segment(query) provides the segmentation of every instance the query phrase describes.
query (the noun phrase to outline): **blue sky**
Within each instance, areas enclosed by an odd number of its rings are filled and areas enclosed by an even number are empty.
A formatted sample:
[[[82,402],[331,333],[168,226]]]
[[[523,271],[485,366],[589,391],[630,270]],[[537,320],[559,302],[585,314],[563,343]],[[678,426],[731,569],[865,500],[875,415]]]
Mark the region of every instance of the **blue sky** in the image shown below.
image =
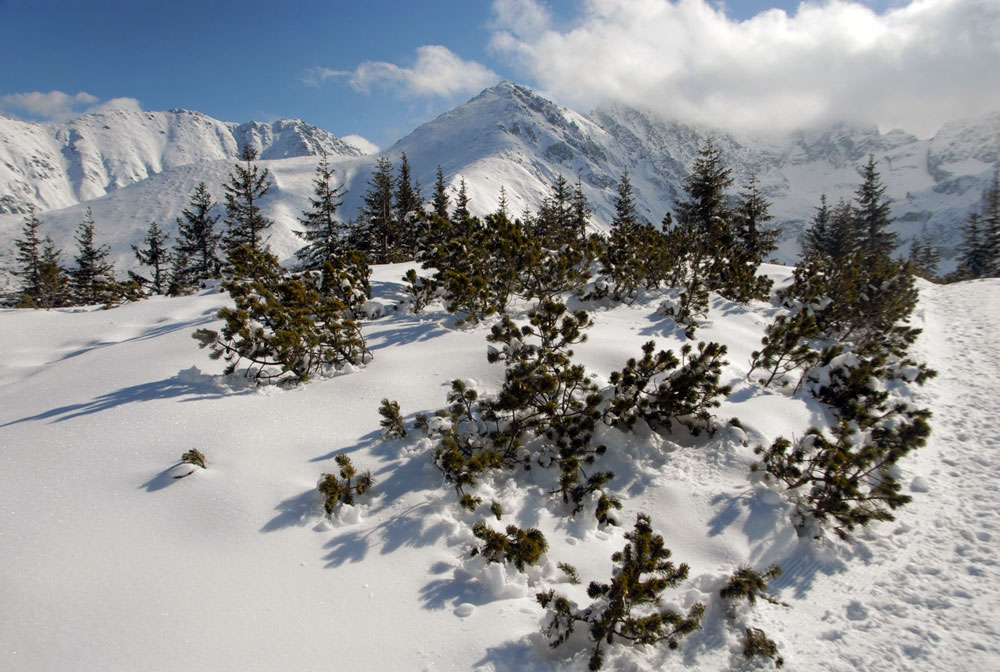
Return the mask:
[[[159,3],[113,0],[0,0],[0,63],[0,112],[29,120],[58,119],[100,107],[189,108],[229,122],[299,117],[339,135],[360,134],[385,147],[426,121],[503,78],[518,81],[585,112],[609,97],[652,108],[674,118],[732,127],[801,126],[853,115],[861,122],[932,130],[941,120],[1000,108],[1000,4],[994,0],[822,0],[801,7],[795,0],[519,0],[357,1],[323,0],[208,0]]]

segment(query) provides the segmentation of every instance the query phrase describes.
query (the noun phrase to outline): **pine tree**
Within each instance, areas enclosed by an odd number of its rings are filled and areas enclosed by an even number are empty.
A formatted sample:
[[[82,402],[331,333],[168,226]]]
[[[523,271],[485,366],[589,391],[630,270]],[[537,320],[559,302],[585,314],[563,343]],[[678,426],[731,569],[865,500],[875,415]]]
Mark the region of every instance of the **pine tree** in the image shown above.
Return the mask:
[[[327,153],[323,152],[316,170],[316,175],[313,181],[314,189],[313,196],[310,200],[311,210],[304,211],[299,221],[304,226],[304,231],[295,231],[297,235],[308,243],[295,253],[303,269],[314,270],[320,268],[325,261],[339,253],[344,244],[344,226],[336,217],[337,210],[343,203],[343,187],[332,187],[333,171],[329,164]]]
[[[432,199],[432,208],[435,215],[444,219],[449,218],[449,198],[443,172],[441,166],[438,165],[434,193]]]
[[[130,272],[131,276],[138,281],[140,285],[151,284],[153,292],[157,294],[164,294],[167,289],[168,266],[170,265],[172,255],[165,245],[169,235],[161,231],[155,221],[150,224],[143,242],[145,247],[131,246],[140,265],[152,267],[152,278],[148,279]]]
[[[16,255],[15,259],[20,269],[14,272],[21,278],[21,305],[28,306],[38,306],[41,292],[42,258],[42,241],[39,235],[41,221],[36,214],[35,207],[31,206],[22,229],[22,238],[15,240]]]
[[[88,207],[84,218],[77,230],[76,237],[78,252],[75,258],[76,267],[70,273],[73,298],[75,302],[83,304],[96,304],[106,301],[109,297],[109,287],[114,284],[113,266],[109,260],[109,249],[106,245],[96,246],[94,241],[95,225],[92,210]]]
[[[398,261],[399,230],[393,199],[395,181],[392,174],[393,168],[391,161],[386,157],[380,157],[369,180],[369,187],[364,197],[364,204],[361,215],[361,224],[366,240],[364,248],[372,253],[374,263],[383,263]]]
[[[870,154],[868,162],[862,170],[863,181],[855,193],[856,207],[854,216],[856,229],[860,246],[868,256],[890,256],[897,246],[897,233],[888,230],[893,221],[889,203],[885,198],[886,187],[882,183],[874,157]]]
[[[461,223],[471,219],[471,213],[468,208],[470,200],[468,196],[466,183],[464,177],[460,179],[460,185],[456,200],[456,204],[451,216],[452,222]]]
[[[215,205],[205,183],[200,182],[189,202],[189,207],[182,210],[183,220],[177,217],[178,236],[175,251],[175,271],[173,281],[181,285],[193,284],[202,280],[218,277],[222,264],[216,250],[223,234],[215,232],[215,226],[221,215],[209,215]]]
[[[588,670],[600,670],[603,665],[603,646],[613,644],[616,638],[643,645],[654,645],[664,641],[671,650],[678,647],[679,639],[699,629],[705,606],[697,602],[685,615],[662,605],[662,593],[668,588],[677,586],[687,578],[690,569],[687,564],[675,565],[661,535],[653,533],[648,515],[639,513],[633,531],[624,534],[627,542],[623,550],[611,555],[616,567],[609,583],[590,582],[586,593],[595,603],[584,609],[576,608],[569,600],[550,591],[536,594],[536,599],[542,607],[550,610],[544,630],[553,648],[563,645],[573,633],[575,622],[587,624],[591,640],[595,643],[588,665]]]
[[[272,221],[264,217],[260,209],[260,201],[269,191],[271,184],[269,171],[265,169],[261,170],[255,162],[257,155],[256,150],[245,144],[239,158],[242,163],[235,164],[229,183],[225,185],[226,213],[225,223],[227,228],[222,240],[224,247],[228,253],[242,245],[247,245],[256,250],[262,250],[266,248],[265,232],[271,227]]]

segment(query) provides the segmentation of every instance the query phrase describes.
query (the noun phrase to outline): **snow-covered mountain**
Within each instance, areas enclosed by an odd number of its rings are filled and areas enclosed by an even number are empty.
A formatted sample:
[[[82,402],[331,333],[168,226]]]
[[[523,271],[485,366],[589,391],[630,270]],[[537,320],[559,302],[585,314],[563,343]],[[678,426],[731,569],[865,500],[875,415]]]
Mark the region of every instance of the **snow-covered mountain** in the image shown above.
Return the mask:
[[[27,207],[34,204],[43,215],[47,233],[69,253],[74,247],[72,235],[87,207],[93,208],[99,238],[109,245],[120,270],[134,264],[130,246],[139,242],[150,221],[156,220],[168,233],[197,184],[203,180],[218,200],[241,145],[251,143],[276,183],[262,205],[274,222],[270,245],[282,257],[290,256],[301,241],[292,234],[311,193],[315,156],[325,150],[347,195],[342,211],[345,220],[357,214],[376,158],[384,154],[396,162],[404,151],[426,197],[440,165],[453,188],[464,178],[475,215],[494,210],[503,186],[512,212],[536,207],[559,173],[572,182],[579,179],[592,206],[594,228],[605,229],[611,217],[616,182],[628,169],[642,214],[655,223],[673,209],[699,147],[709,136],[720,146],[734,176],[734,194],[753,172],[771,201],[775,223],[785,231],[777,259],[791,262],[798,253],[798,238],[824,193],[830,202],[852,197],[859,182],[859,168],[870,154],[876,156],[903,242],[917,234],[931,234],[947,255],[960,239],[959,226],[979,197],[1000,156],[1000,112],[982,118],[947,124],[932,139],[842,124],[774,137],[738,137],[713,129],[670,122],[645,111],[610,103],[586,115],[556,104],[525,87],[504,81],[419,128],[379,155],[361,138],[344,140],[299,120],[229,124],[191,111],[147,112],[114,111],[88,115],[63,124],[36,124],[0,117],[0,266],[9,266],[11,242],[19,233]]]
[[[362,151],[331,134],[299,120],[286,120],[238,124],[219,121],[198,112],[177,109],[164,112],[147,112],[115,110],[84,115],[65,123],[33,123],[0,117],[0,213],[24,214],[31,205],[43,212],[63,208],[94,199],[172,168],[237,157],[245,144],[254,148],[262,159],[279,159],[315,155],[323,151],[335,156],[361,156]]]

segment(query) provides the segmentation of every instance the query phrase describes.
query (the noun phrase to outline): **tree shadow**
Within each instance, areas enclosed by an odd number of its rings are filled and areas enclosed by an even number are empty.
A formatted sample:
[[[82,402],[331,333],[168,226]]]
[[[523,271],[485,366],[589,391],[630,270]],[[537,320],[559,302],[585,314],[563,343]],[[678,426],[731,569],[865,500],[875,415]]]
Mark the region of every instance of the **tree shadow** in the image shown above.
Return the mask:
[[[331,549],[324,557],[327,568],[336,568],[347,562],[357,563],[363,561],[369,551],[369,543],[368,538],[375,530],[368,530],[343,533],[324,544],[324,549]]]
[[[475,662],[475,669],[488,669],[497,672],[548,672],[558,668],[545,660],[539,654],[539,650],[544,647],[545,654],[548,655],[548,646],[539,640],[543,639],[540,634],[535,633],[518,640],[507,641],[497,646],[488,647],[484,656],[479,660]]]
[[[223,385],[218,377],[200,372],[195,365],[167,379],[127,387],[101,395],[87,402],[57,407],[44,412],[4,423],[0,427],[5,427],[26,422],[47,420],[53,423],[62,422],[104,411],[126,404],[181,397],[183,402],[196,401],[246,394],[251,390],[234,390]]]
[[[139,489],[144,489],[148,492],[155,492],[163,489],[175,483],[181,479],[173,477],[170,472],[178,465],[174,464],[160,472],[152,478],[139,486]]]
[[[416,322],[410,322],[394,328],[384,329],[372,334],[368,340],[368,348],[373,351],[409,343],[428,341],[448,333],[448,331],[438,319],[427,319]]]
[[[718,494],[711,499],[711,504],[715,506],[723,505],[709,521],[709,536],[713,537],[721,534],[747,512],[741,527],[749,542],[758,542],[776,533],[779,525],[779,518],[784,511],[782,505],[764,503],[754,492],[745,492],[735,496],[724,494]]]
[[[201,317],[183,322],[176,322],[152,327],[135,336],[119,341],[97,341],[61,356],[55,361],[62,361],[74,358],[99,349],[124,343],[138,342],[153,339],[177,331],[204,325],[215,320],[217,310],[213,308],[205,311]]]
[[[480,606],[494,600],[484,586],[473,578],[465,569],[456,568],[451,578],[436,579],[431,581],[420,589],[420,599],[425,609],[430,610],[439,610],[465,603]]]
[[[315,489],[309,489],[278,504],[275,508],[279,513],[261,528],[261,532],[271,532],[289,527],[304,526],[315,521],[318,512],[322,510],[322,495]]]

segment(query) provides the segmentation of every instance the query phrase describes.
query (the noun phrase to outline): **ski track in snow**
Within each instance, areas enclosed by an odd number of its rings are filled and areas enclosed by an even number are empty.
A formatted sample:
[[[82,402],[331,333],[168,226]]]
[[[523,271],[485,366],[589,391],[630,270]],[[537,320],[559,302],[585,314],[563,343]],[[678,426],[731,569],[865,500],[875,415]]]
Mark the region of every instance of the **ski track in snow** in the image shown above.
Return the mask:
[[[914,349],[918,360],[932,363],[939,373],[918,392],[919,403],[934,410],[929,444],[904,461],[904,487],[914,500],[896,513],[896,521],[859,531],[848,571],[836,573],[809,592],[808,599],[826,628],[819,628],[819,637],[831,645],[829,657],[817,656],[824,670],[996,670],[1000,659],[1000,635],[996,627],[1000,598],[1000,559],[996,542],[1000,529],[1000,514],[997,509],[1000,469],[997,456],[1000,440],[994,429],[1000,406],[994,385],[1000,370],[1000,354],[990,345],[992,336],[1000,330],[1000,314],[983,308],[995,295],[997,280],[956,287],[925,285],[913,325],[925,329]],[[804,642],[797,642],[793,649],[803,654]]]

